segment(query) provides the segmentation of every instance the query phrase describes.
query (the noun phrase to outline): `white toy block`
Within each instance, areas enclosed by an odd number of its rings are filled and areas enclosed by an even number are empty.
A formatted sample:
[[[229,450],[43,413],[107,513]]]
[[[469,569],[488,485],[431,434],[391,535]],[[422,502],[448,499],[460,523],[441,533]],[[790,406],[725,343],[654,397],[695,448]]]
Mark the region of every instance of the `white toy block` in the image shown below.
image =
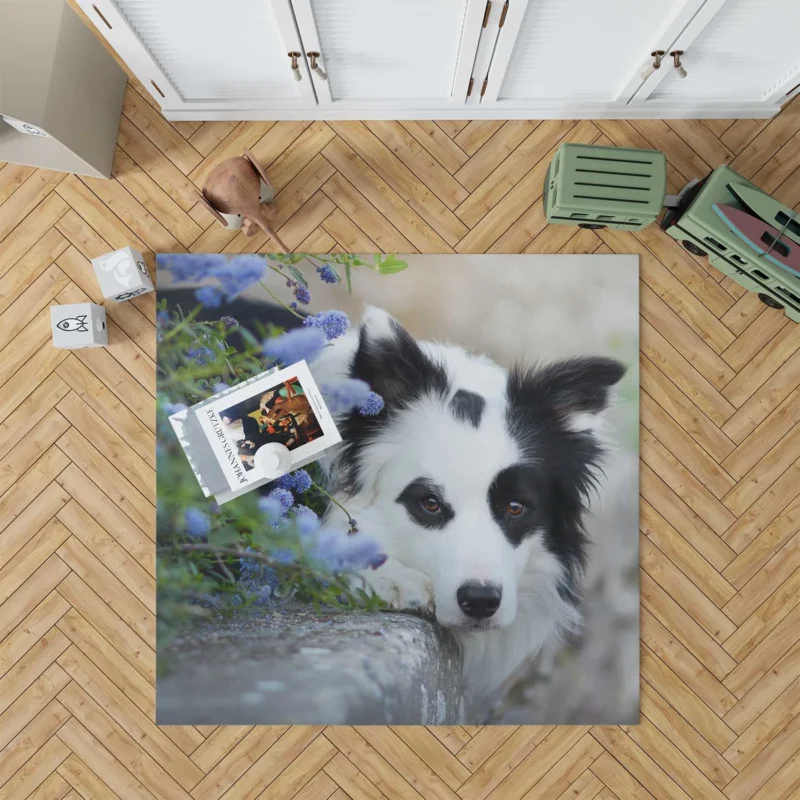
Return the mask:
[[[93,267],[104,298],[121,302],[154,290],[145,261],[139,252],[128,246],[116,251],[98,257],[92,260]]]
[[[104,346],[108,345],[108,338],[105,308],[91,303],[87,302],[68,305],[55,305],[50,307],[53,344],[55,348],[75,349]]]

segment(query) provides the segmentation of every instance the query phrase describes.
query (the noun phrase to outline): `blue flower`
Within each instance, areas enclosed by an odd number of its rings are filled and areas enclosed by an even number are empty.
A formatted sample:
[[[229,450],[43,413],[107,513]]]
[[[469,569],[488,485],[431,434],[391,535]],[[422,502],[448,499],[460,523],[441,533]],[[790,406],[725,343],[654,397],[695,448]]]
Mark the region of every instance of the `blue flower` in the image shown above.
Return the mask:
[[[285,515],[291,509],[294,504],[294,496],[288,489],[282,488],[273,489],[267,496],[265,500],[275,500],[280,504],[282,515]]]
[[[221,317],[220,322],[222,322],[226,329],[230,329],[238,326],[239,324],[237,320],[233,316],[225,316]]]
[[[320,390],[331,413],[344,413],[364,407],[369,401],[372,393],[368,384],[360,379],[345,379],[334,383],[320,384]]]
[[[294,296],[300,304],[306,305],[311,302],[311,294],[309,289],[301,284],[297,283],[294,288]]]
[[[214,352],[209,347],[204,346],[189,349],[186,354],[188,358],[192,359],[200,366],[204,366],[211,362],[213,362],[215,358]]]
[[[229,387],[225,382],[219,382],[214,385],[213,389],[214,393],[220,393],[227,390]]]
[[[308,317],[302,323],[308,327],[321,329],[328,340],[332,340],[343,335],[350,325],[350,321],[344,312],[337,310],[327,310]]]
[[[214,271],[224,266],[229,260],[228,255],[218,254],[186,253],[188,254],[161,254],[156,257],[158,269],[167,269],[175,282],[199,282],[211,276]]]
[[[240,567],[240,584],[254,596],[254,605],[262,605],[267,604],[279,583],[278,576],[274,569],[262,561],[251,558],[244,557],[239,559]],[[255,552],[252,547],[247,547],[246,552]]]
[[[377,541],[363,534],[349,536],[338,531],[326,530],[321,533],[315,545],[311,551],[311,557],[322,564],[333,573],[349,570],[357,570],[369,567],[375,569],[382,565],[387,558],[381,551]]]
[[[199,509],[195,507],[188,507],[184,513],[184,525],[186,532],[190,537],[198,539],[205,539],[210,530],[210,521],[207,515]]]
[[[359,414],[363,416],[374,416],[380,413],[383,409],[385,404],[383,399],[380,395],[371,390],[366,400],[359,410]]]
[[[172,416],[174,414],[184,410],[188,407],[183,403],[177,403],[165,402],[163,407],[168,416]]]
[[[316,268],[318,274],[322,281],[332,284],[340,281],[339,276],[330,264],[325,264]]]
[[[256,254],[242,254],[229,259],[215,268],[212,274],[219,280],[223,292],[231,299],[262,279],[267,264],[263,258]]]
[[[159,310],[156,315],[156,324],[159,329],[163,329],[167,327],[171,324],[171,319],[169,313],[163,310]]]
[[[311,361],[320,354],[326,343],[326,338],[323,332],[317,329],[298,328],[287,332],[276,338],[265,340],[262,346],[262,351],[266,356],[283,364],[288,365],[302,360]]]
[[[220,306],[222,301],[222,295],[218,287],[212,286],[205,286],[195,291],[195,296],[197,301],[210,308],[216,308]]]
[[[282,517],[284,512],[282,504],[279,499],[271,496],[265,496],[259,498],[257,505],[259,509],[268,519],[271,522],[277,521]]]
[[[276,563],[284,565],[293,564],[296,560],[296,554],[287,548],[280,548],[273,551],[269,554],[271,559],[273,559]]]
[[[312,479],[306,470],[302,469],[298,469],[293,472],[288,473],[280,477],[277,481],[277,485],[281,488],[296,492],[302,494],[310,489],[313,483]]]
[[[300,504],[294,507],[294,517],[298,532],[300,536],[306,538],[312,536],[318,532],[320,528],[320,523],[319,518],[316,513],[305,505]]]

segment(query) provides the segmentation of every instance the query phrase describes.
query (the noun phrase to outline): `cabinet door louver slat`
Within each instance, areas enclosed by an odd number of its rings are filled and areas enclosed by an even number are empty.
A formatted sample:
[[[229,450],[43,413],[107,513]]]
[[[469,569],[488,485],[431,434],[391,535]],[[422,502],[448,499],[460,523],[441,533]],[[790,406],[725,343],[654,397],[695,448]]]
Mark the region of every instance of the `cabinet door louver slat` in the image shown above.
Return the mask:
[[[406,99],[450,99],[468,0],[312,0],[311,5],[324,63],[329,76],[332,100],[365,100],[388,101]]]
[[[800,68],[800,0],[728,0],[696,39],[688,46],[682,59],[688,77],[679,80],[673,69],[651,95],[651,99],[672,102],[701,99],[713,102],[727,100],[759,102],[789,80]]]
[[[190,4],[182,0],[115,0],[116,5],[158,65],[185,101],[283,99],[296,100],[297,92],[290,79],[286,49],[268,0],[192,0]]]
[[[655,45],[658,35],[682,9],[682,2],[649,2],[645,0],[615,0],[611,3],[600,0],[530,0],[497,99],[548,99],[599,102],[614,101],[630,77],[642,67]]]

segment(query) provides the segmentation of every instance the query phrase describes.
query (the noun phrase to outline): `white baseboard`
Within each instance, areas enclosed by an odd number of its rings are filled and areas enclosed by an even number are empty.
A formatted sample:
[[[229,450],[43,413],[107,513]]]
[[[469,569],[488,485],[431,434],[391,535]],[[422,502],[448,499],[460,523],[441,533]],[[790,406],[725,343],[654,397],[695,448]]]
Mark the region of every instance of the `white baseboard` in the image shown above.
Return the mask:
[[[162,112],[169,121],[246,120],[386,120],[409,119],[417,120],[458,119],[716,119],[767,119],[780,112],[780,105],[746,104],[683,105],[679,107],[672,105],[622,106],[618,105],[508,108],[482,108],[478,105],[457,107],[384,108],[364,106],[327,108],[296,108],[283,110],[231,109],[220,109],[211,105],[177,109],[163,108]]]

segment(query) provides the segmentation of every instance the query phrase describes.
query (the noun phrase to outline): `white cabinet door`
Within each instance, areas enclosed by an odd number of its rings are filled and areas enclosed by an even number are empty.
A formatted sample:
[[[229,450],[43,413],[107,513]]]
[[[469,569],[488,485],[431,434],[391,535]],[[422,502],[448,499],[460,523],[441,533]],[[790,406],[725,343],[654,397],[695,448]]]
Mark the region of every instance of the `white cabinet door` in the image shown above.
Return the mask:
[[[679,106],[696,110],[699,117],[709,104],[727,103],[739,106],[746,104],[780,103],[795,91],[800,80],[800,0],[709,0],[697,16],[669,47],[670,51],[684,50],[680,58],[687,77],[681,78],[670,61],[640,88],[633,101],[633,105]]]
[[[317,64],[327,75],[327,81],[318,74],[312,74],[313,85],[321,108],[370,112],[395,108],[409,110],[464,105],[487,0],[291,0],[306,57],[318,52]]]
[[[654,2],[647,0],[510,0],[508,10],[486,78],[486,88],[481,101],[483,107],[546,109],[583,112],[626,103],[642,82],[639,75],[650,59],[650,54],[666,41],[672,41],[704,0],[675,0]]]
[[[78,0],[79,4],[141,81],[166,111],[236,110],[241,111],[316,107],[316,101],[304,60],[299,60],[301,80],[296,80],[288,53],[302,51],[289,0],[117,0]]]

